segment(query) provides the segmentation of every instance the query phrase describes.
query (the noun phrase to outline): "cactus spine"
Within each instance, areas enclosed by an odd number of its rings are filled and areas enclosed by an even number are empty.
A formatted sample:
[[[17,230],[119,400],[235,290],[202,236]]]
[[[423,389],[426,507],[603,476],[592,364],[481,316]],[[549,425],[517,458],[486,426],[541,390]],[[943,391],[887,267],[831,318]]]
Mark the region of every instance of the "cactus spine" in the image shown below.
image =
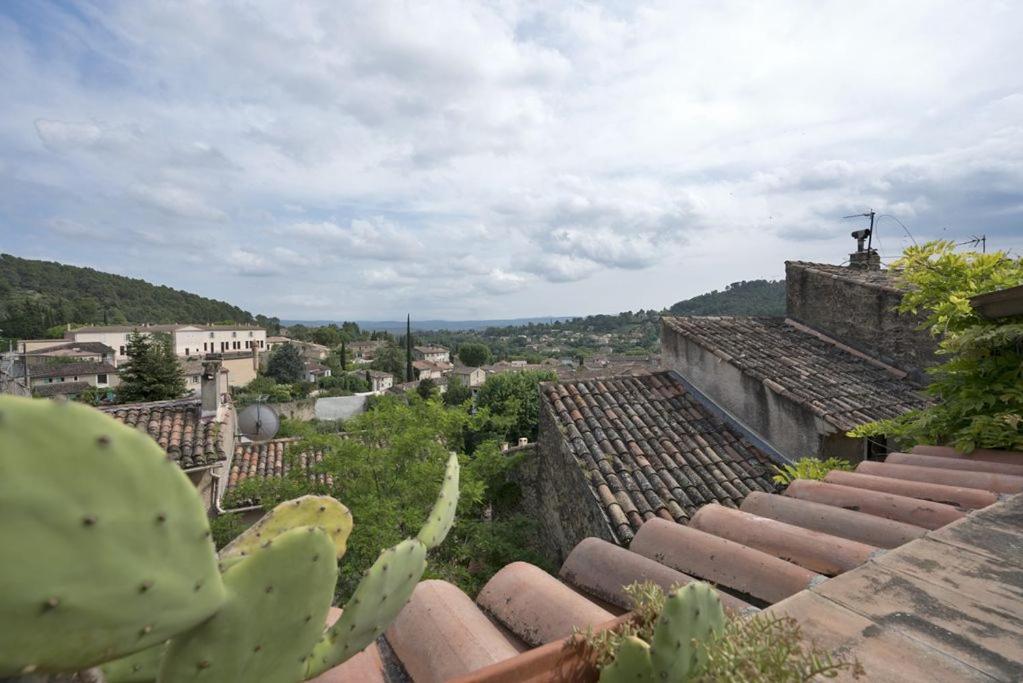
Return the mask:
[[[600,683],[623,683],[627,681],[688,681],[698,675],[706,662],[704,645],[724,629],[725,615],[717,594],[710,585],[702,582],[692,582],[668,596],[654,627],[650,646],[635,636],[626,637],[620,645],[614,661],[601,671]]]

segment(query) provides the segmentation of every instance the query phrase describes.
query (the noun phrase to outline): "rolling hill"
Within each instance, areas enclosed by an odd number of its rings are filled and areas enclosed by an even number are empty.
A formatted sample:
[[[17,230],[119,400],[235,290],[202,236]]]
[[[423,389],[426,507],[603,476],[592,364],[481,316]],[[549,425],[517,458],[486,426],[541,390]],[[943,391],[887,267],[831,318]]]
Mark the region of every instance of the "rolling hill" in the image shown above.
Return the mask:
[[[753,280],[733,283],[729,285],[722,291],[715,290],[674,304],[668,309],[671,313],[679,315],[723,315],[746,316],[785,316],[786,292],[785,281]]]
[[[254,322],[254,315],[233,305],[169,287],[156,285],[141,280],[53,262],[25,259],[0,253],[0,334],[9,338],[44,338],[50,328],[71,323],[116,324],[149,322],[156,323],[191,322]]]

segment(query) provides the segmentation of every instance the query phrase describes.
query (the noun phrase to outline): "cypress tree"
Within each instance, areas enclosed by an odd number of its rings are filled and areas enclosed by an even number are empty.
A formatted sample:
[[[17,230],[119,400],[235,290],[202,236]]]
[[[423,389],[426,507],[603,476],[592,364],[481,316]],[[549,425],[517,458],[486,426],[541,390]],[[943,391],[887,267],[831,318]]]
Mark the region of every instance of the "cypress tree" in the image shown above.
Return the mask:
[[[414,380],[412,353],[412,339],[410,323],[410,313],[407,318],[406,341],[406,382],[410,382]]]

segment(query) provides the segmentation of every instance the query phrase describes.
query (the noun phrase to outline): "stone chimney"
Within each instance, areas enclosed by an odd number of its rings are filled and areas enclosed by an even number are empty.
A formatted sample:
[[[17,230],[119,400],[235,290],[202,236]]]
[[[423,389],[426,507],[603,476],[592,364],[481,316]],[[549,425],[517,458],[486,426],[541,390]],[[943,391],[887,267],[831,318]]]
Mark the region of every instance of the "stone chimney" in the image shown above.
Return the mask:
[[[222,362],[222,356],[218,354],[207,354],[203,361],[203,371],[201,377],[201,404],[203,417],[217,416],[219,410],[221,389],[221,383],[220,379]]]
[[[877,271],[881,269],[881,260],[878,252],[873,249],[854,252],[849,255],[849,267],[854,269],[869,270]]]

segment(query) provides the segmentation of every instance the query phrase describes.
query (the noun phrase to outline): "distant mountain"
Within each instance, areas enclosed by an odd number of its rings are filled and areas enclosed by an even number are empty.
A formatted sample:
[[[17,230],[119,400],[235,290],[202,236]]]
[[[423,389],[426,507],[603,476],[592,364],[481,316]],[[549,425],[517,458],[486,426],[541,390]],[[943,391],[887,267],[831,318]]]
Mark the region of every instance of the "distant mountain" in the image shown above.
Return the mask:
[[[69,323],[116,324],[151,322],[156,323],[192,322],[199,323],[227,322],[242,323],[254,322],[255,318],[248,312],[227,303],[164,286],[154,285],[141,280],[53,262],[24,259],[0,253],[0,335],[10,338],[36,338],[46,336],[48,328]]]
[[[679,315],[724,315],[747,316],[784,316],[786,307],[786,290],[784,281],[754,280],[732,283],[722,291],[715,290],[674,304],[669,309],[671,313]]]
[[[481,330],[490,327],[523,326],[530,324],[550,323],[572,319],[575,316],[561,316],[559,317],[544,317],[505,319],[481,320],[418,320],[413,317],[412,324],[413,330],[424,331],[435,331],[439,330],[458,331]],[[354,321],[361,329],[371,331],[385,331],[393,333],[404,333],[406,326],[406,321]],[[288,326],[299,324],[311,327],[341,323],[336,320],[282,320],[281,325]]]

